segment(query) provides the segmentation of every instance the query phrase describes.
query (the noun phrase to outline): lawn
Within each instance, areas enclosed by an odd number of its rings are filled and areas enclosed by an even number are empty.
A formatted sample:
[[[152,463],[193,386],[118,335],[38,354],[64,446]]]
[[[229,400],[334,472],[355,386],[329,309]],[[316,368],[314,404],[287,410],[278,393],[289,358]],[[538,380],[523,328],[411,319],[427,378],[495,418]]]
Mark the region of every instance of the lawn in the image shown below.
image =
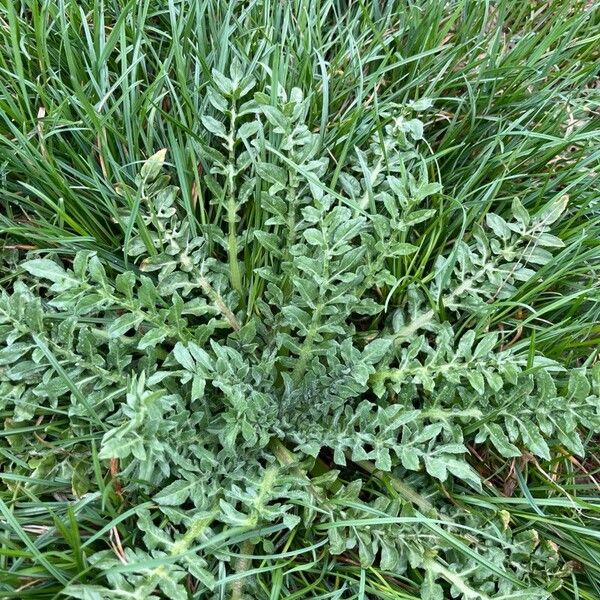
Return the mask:
[[[595,600],[600,597],[600,85],[600,4],[579,0],[405,0],[344,2],[340,0],[1,0],[0,16],[0,599],[111,599]]]

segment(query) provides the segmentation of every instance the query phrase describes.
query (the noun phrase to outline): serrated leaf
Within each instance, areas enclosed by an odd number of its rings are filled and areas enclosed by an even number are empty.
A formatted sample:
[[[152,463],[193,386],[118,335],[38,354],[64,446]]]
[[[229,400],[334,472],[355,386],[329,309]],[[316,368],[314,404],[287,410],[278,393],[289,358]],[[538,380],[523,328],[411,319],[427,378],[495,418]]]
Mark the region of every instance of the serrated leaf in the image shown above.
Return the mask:
[[[550,460],[550,450],[547,443],[544,438],[540,433],[538,427],[532,422],[528,420],[522,419],[519,422],[519,428],[521,436],[526,447],[534,454],[546,460]]]
[[[159,492],[153,496],[154,502],[161,506],[178,506],[184,503],[190,496],[190,495],[197,486],[196,482],[192,482],[185,480],[177,480],[168,485]]]
[[[107,333],[110,338],[116,338],[126,333],[132,329],[137,327],[143,320],[143,316],[133,313],[125,313],[114,320],[110,323],[107,329]]]
[[[365,347],[361,355],[362,360],[369,364],[376,364],[381,360],[392,346],[392,339],[388,338],[381,338],[372,341]]]
[[[142,337],[138,343],[138,349],[143,350],[149,348],[153,348],[164,341],[167,335],[167,332],[158,328],[154,328],[147,331]]]
[[[490,440],[494,446],[503,457],[508,458],[518,457],[522,455],[517,447],[512,444],[500,426],[495,423],[490,423],[484,426],[487,431],[488,431]]]

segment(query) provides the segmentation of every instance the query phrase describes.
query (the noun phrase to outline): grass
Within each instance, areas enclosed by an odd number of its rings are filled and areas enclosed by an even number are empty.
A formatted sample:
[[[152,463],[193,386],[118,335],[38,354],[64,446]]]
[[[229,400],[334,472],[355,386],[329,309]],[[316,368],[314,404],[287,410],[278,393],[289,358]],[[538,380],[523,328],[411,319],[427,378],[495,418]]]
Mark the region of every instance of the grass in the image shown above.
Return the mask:
[[[401,297],[405,285],[430,278],[427,257],[450,248],[490,211],[505,213],[516,196],[532,211],[556,197],[567,196],[571,213],[558,232],[566,245],[542,271],[542,276],[521,286],[514,297],[494,304],[464,328],[502,328],[518,352],[540,351],[568,368],[597,361],[600,332],[600,189],[598,184],[600,123],[598,68],[600,57],[600,11],[594,2],[433,0],[380,2],[305,1],[276,2],[115,0],[1,0],[0,5],[0,236],[6,250],[50,249],[68,258],[78,249],[96,249],[116,273],[125,269],[130,232],[119,220],[125,202],[135,213],[137,200],[116,193],[133,182],[141,163],[160,148],[168,148],[167,167],[181,189],[181,200],[192,230],[215,221],[224,207],[206,202],[206,149],[211,145],[197,117],[210,110],[205,95],[214,68],[226,71],[234,59],[248,66],[273,89],[299,86],[309,98],[308,122],[330,154],[334,181],[357,147],[364,143],[393,106],[428,96],[436,101],[427,126],[429,173],[444,184],[443,204],[422,242],[420,262],[405,264],[405,278],[395,297]],[[59,465],[43,464],[45,424],[12,424],[10,411],[0,410],[5,424],[0,436],[0,594],[2,598],[56,598],[67,583],[95,581],[85,553],[111,544],[135,544],[137,535],[130,523],[131,510],[123,509],[107,491],[106,477],[96,453],[97,435],[72,439],[59,437],[68,416],[58,408],[53,424],[57,448],[82,460],[81,476],[90,479],[98,493],[73,501],[65,492],[73,483],[62,478]],[[587,458],[580,460],[567,454],[543,465],[527,455],[510,463],[491,452],[472,459],[487,483],[480,495],[460,487],[442,490],[452,502],[476,511],[505,510],[519,529],[534,526],[540,536],[557,544],[571,571],[555,598],[591,600],[600,597],[600,527],[598,439],[586,439]],[[312,540],[288,538],[280,551],[251,561],[260,598],[418,598],[420,581],[393,576],[376,568],[362,569],[352,556],[331,557],[320,532]],[[263,259],[257,243],[243,248],[239,287],[249,307],[263,292],[251,269]],[[25,478],[8,468],[23,461],[18,450],[26,441],[39,457],[39,467]],[[248,202],[239,213],[239,229],[266,221],[259,204]],[[374,496],[391,494],[385,483],[361,473]],[[236,537],[223,541],[224,552],[236,552]],[[7,268],[0,278],[9,283],[14,273]],[[350,481],[357,473],[345,472],[342,477]]]

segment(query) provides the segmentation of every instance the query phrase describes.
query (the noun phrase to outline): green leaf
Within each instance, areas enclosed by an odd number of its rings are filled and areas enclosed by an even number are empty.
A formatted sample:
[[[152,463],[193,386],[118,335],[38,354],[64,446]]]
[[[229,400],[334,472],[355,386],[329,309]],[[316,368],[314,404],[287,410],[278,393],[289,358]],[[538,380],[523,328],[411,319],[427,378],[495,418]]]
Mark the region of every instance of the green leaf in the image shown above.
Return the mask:
[[[433,100],[430,98],[424,97],[414,101],[409,101],[409,106],[413,111],[419,112],[427,110],[433,106]]]
[[[495,423],[491,423],[484,426],[488,433],[491,442],[502,456],[506,458],[521,457],[521,453],[517,447],[512,444],[500,426]]]
[[[525,226],[528,226],[531,220],[530,215],[521,202],[518,197],[514,197],[512,204],[512,210],[515,217],[519,222]]]
[[[138,343],[138,349],[143,350],[150,348],[153,348],[157,345],[163,342],[167,336],[167,332],[159,328],[153,328],[146,332],[142,337]]]
[[[144,162],[139,173],[143,181],[150,182],[154,181],[160,172],[164,164],[167,151],[167,149],[161,149],[154,154]]]
[[[195,363],[188,349],[179,341],[175,346],[173,350],[173,354],[178,363],[185,369],[189,371],[195,371]]]
[[[481,340],[478,344],[473,353],[473,358],[478,359],[487,358],[495,347],[498,341],[498,337],[496,333],[487,333]]]
[[[107,333],[110,338],[116,338],[123,335],[133,328],[136,328],[143,320],[143,316],[133,313],[125,313],[111,322],[110,323],[107,329]]]
[[[509,239],[512,233],[506,221],[500,216],[493,213],[488,213],[486,216],[486,223],[493,231],[497,236],[505,239]]]
[[[398,570],[401,563],[400,555],[394,543],[384,539],[381,542],[381,554],[380,567],[385,571],[389,571],[393,572]]]
[[[445,481],[447,478],[447,471],[446,460],[442,458],[431,457],[425,456],[424,458],[425,466],[427,471],[431,476],[440,480],[441,481]]]
[[[204,372],[208,374],[213,371],[214,367],[214,362],[212,357],[203,349],[199,345],[194,342],[188,342],[188,349],[193,357],[196,364],[196,371],[200,366]]]
[[[23,342],[17,342],[0,349],[0,366],[5,366],[17,362],[24,355],[33,348],[36,347],[32,344]]]
[[[376,364],[380,362],[391,347],[393,342],[391,338],[380,338],[372,341],[365,347],[361,355],[362,360],[369,364]]]
[[[182,504],[186,501],[197,486],[197,483],[193,481],[181,480],[177,480],[168,485],[159,492],[153,496],[153,500],[160,506],[178,506]]]
[[[399,451],[399,455],[402,465],[406,469],[415,471],[419,470],[420,464],[420,454],[416,449],[409,446],[402,446]]]
[[[445,463],[448,470],[452,475],[469,483],[474,487],[479,490],[481,489],[481,482],[479,477],[475,470],[464,460],[459,460],[453,458],[449,459],[446,459]]]
[[[413,226],[419,223],[426,221],[430,219],[438,212],[434,209],[420,209],[412,212],[405,216],[403,220],[405,225],[409,226]]]
[[[584,401],[588,396],[590,394],[591,388],[590,382],[582,370],[575,369],[571,371],[568,384],[568,391],[569,397],[577,401]]]
[[[311,318],[307,312],[296,306],[284,306],[281,311],[285,318],[287,323],[298,329],[305,334],[307,333]]]
[[[36,277],[49,280],[58,283],[69,277],[65,270],[55,262],[49,259],[33,259],[22,263],[21,267],[27,271],[27,272]]]
[[[468,380],[471,385],[476,392],[481,395],[484,395],[485,391],[485,382],[484,377],[482,373],[477,371],[470,370],[466,372],[466,374]]]
[[[214,118],[206,115],[203,115],[201,118],[202,123],[207,130],[215,135],[224,139],[227,139],[227,133],[225,127],[221,122]]]
[[[391,471],[392,467],[392,463],[388,448],[382,447],[378,447],[376,450],[375,465],[378,469],[382,471],[387,472]]]
[[[282,256],[281,243],[279,239],[275,234],[257,230],[254,232],[254,236],[263,247],[270,252],[273,256],[278,257]]]
[[[133,454],[137,456],[143,461],[145,458],[145,453],[143,449],[143,440],[135,433],[125,437],[120,430],[111,430],[103,438],[100,451],[97,456],[101,459],[109,459],[114,458],[121,459],[126,458]]]
[[[405,131],[416,141],[423,139],[424,129],[423,122],[418,119],[412,119],[405,122],[404,127]]]
[[[535,222],[548,226],[556,222],[562,215],[566,209],[569,201],[569,196],[565,194],[555,198],[540,210],[535,216]]]
[[[325,240],[321,231],[315,228],[311,228],[304,231],[303,233],[304,237],[309,244],[316,246],[324,246]]]
[[[393,257],[407,256],[412,254],[418,250],[417,246],[407,243],[402,243],[399,242],[389,245],[388,256]]]
[[[519,429],[525,446],[534,454],[546,460],[550,460],[550,450],[545,440],[539,431],[538,427],[532,422],[522,418],[519,422]]]
[[[278,184],[284,188],[287,184],[287,172],[282,167],[269,163],[259,162],[256,166],[256,170],[259,177],[272,184]]]
[[[195,374],[192,380],[191,400],[203,399],[206,383],[205,378],[198,374]]]
[[[90,584],[80,585],[74,585],[72,584],[65,587],[62,593],[69,597],[81,600],[104,600],[107,598],[116,598],[114,590],[103,586]]]
[[[430,575],[428,575],[423,582],[420,589],[420,594],[421,600],[444,600],[444,592],[442,586],[436,583]]]
[[[251,121],[240,126],[237,132],[237,139],[246,139],[255,136],[261,129],[261,125],[259,121]]]
[[[232,80],[224,75],[219,71],[215,69],[212,69],[212,75],[213,81],[219,90],[223,95],[228,96],[232,94],[235,89],[235,87]]]

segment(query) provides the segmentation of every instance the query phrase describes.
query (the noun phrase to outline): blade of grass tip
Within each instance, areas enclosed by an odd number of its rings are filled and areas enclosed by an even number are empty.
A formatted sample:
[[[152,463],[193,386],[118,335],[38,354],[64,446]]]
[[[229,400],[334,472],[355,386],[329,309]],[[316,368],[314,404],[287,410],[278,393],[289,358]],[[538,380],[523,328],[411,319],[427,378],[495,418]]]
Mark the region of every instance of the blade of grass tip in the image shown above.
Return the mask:
[[[11,481],[35,484],[49,489],[58,488],[64,488],[69,482],[65,480],[60,480],[54,481],[37,478],[28,476],[5,472],[1,472],[0,475],[0,479]]]
[[[7,523],[21,540],[31,553],[37,562],[42,566],[59,582],[64,585],[68,585],[68,580],[59,569],[58,569],[44,556],[25,532],[12,512],[0,496],[0,511],[6,520]]]
[[[515,473],[520,488],[532,509],[539,515],[543,517],[546,517],[545,513],[543,512],[535,501],[524,478],[520,468],[517,466],[515,466]]]

